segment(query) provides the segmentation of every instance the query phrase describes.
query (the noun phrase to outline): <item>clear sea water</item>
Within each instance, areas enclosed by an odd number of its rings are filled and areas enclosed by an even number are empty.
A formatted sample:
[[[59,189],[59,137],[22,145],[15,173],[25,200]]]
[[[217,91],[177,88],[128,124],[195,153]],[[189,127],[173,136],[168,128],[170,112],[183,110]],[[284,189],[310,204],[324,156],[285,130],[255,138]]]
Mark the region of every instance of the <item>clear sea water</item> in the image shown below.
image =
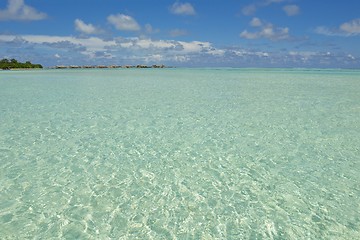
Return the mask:
[[[93,70],[0,71],[0,239],[360,239],[360,70],[258,69],[106,69]]]

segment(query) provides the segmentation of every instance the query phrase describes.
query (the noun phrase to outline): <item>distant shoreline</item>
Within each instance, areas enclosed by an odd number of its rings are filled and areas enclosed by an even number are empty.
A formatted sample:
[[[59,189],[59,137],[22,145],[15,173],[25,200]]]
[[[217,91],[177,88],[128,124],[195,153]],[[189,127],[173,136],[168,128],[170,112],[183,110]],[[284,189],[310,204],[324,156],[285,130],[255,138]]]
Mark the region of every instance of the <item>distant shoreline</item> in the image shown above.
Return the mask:
[[[301,68],[286,68],[288,67],[282,68],[278,67],[270,68],[264,68],[242,67],[184,67],[166,66],[160,67],[141,65],[111,66],[74,66],[71,65],[67,66],[57,66],[38,68],[19,68],[1,69],[0,67],[0,72],[19,71],[33,71],[56,70],[60,70],[83,69],[81,70],[90,69],[155,69],[160,68],[173,69],[177,68],[178,69],[224,69],[233,70],[238,69],[245,70],[268,71],[315,71],[313,72],[320,71],[334,71],[338,70],[347,71],[360,71],[360,68]]]
[[[11,68],[9,69],[0,69],[0,72],[17,71],[39,71],[46,70],[46,68]]]
[[[175,68],[163,65],[150,65],[152,66],[144,65],[86,65],[82,66],[74,65],[57,65],[59,66],[50,67],[50,69],[103,69],[112,68],[110,69],[119,68]]]

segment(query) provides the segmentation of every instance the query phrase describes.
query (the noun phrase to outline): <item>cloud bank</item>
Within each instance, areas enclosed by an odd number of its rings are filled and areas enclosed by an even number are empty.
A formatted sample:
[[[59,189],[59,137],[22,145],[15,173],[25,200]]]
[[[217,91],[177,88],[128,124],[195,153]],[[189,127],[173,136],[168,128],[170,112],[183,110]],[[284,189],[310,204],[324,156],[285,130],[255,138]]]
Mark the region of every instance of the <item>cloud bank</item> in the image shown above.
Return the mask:
[[[30,59],[35,62],[43,63],[47,66],[62,65],[93,65],[104,64],[108,65],[117,64],[121,65],[134,64],[163,64],[172,66],[215,67],[227,66],[234,67],[312,67],[316,66],[321,67],[347,67],[358,66],[360,63],[360,59],[349,52],[339,53],[308,51],[266,51],[254,50],[238,47],[224,47],[220,48],[216,47],[210,42],[196,41],[156,40],[149,38],[143,38],[137,37],[131,38],[115,37],[111,39],[103,39],[99,37],[95,37],[79,38],[71,36],[22,35],[24,36],[6,35],[0,35],[0,56],[19,59],[21,61],[26,61]],[[253,24],[258,24],[256,19]]]

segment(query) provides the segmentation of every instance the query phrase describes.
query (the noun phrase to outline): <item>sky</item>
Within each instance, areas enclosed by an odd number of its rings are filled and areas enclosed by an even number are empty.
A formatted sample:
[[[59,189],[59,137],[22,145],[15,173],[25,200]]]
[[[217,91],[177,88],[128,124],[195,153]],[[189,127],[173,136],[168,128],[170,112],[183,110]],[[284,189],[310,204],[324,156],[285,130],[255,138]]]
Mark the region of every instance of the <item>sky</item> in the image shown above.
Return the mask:
[[[179,67],[267,67],[360,68],[360,0],[191,0],[186,1],[168,0],[0,0],[0,59],[5,58],[38,63],[48,67],[58,65],[113,65],[162,64]]]

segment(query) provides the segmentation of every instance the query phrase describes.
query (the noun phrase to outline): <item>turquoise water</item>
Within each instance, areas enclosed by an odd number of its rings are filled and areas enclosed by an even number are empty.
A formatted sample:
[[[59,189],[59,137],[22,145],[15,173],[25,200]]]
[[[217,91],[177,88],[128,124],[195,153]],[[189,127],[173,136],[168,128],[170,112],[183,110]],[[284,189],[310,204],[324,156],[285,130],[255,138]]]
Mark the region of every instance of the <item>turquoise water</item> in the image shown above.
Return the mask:
[[[352,70],[214,69],[108,69],[95,70],[0,71],[0,234],[2,239],[360,239],[360,71]]]

